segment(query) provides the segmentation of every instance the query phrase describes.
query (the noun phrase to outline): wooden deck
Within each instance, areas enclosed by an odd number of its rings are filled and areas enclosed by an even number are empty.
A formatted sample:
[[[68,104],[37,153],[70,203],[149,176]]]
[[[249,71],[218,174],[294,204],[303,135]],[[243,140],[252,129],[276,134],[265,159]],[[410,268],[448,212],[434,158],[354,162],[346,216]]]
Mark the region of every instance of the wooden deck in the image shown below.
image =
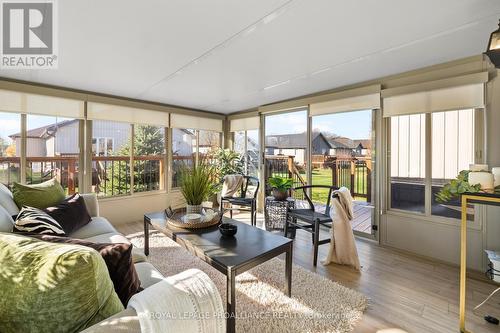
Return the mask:
[[[354,215],[352,222],[351,220],[353,230],[364,233],[371,234],[373,210],[374,210],[373,206],[372,206],[366,202],[358,201],[354,201],[354,207],[353,211]],[[315,204],[317,210],[324,212],[325,206],[320,204]]]

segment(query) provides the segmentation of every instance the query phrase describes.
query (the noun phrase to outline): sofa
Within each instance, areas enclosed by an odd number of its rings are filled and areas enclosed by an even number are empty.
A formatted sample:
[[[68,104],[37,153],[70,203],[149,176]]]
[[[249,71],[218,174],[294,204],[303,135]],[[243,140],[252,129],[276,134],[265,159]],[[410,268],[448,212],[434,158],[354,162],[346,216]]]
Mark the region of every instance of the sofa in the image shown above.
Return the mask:
[[[92,221],[68,236],[70,237],[100,243],[131,243],[128,239],[117,231],[107,219],[99,215],[99,206],[96,194],[82,194],[88,211]],[[134,309],[126,308],[126,309],[84,330],[85,333],[124,332],[141,332],[141,328],[138,316]],[[163,280],[164,276],[152,265],[148,263],[146,257],[141,250],[134,248],[132,254],[134,265],[141,283],[141,287],[145,289]],[[0,183],[0,209],[4,209],[11,215],[17,215],[19,211],[8,188]],[[13,224],[13,220],[7,221],[4,219],[0,219],[0,232],[12,232]],[[190,270],[191,274],[204,274],[199,271],[194,270]],[[177,309],[162,309],[164,311],[175,310]],[[188,294],[185,298],[189,298]]]

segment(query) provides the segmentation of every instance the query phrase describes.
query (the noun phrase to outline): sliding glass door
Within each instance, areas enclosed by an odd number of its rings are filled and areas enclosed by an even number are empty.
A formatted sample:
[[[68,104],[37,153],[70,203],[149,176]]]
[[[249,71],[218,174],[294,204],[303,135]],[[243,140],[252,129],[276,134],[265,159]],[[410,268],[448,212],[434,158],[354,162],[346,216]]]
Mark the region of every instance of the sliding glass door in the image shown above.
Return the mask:
[[[311,173],[311,185],[328,185],[338,187],[346,187],[350,192],[354,200],[354,217],[352,221],[352,228],[357,234],[371,235],[373,231],[372,226],[374,222],[374,160],[374,117],[375,111],[368,110],[312,116]],[[320,207],[327,202],[328,190],[313,190],[312,199]]]

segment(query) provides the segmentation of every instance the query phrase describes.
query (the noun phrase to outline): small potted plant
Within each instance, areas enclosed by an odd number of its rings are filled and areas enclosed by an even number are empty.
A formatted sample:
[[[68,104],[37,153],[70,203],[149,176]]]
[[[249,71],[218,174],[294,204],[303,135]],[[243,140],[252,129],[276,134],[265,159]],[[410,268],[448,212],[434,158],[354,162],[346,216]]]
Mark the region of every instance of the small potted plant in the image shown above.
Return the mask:
[[[273,197],[277,200],[280,201],[286,200],[288,196],[289,191],[293,186],[293,181],[291,178],[277,177],[272,177],[268,179],[268,183],[272,190]]]
[[[201,213],[202,207],[202,203],[213,193],[215,173],[213,166],[203,161],[198,164],[191,167],[185,166],[181,169],[180,175],[181,187],[181,191],[187,203],[187,214],[197,213],[197,214]]]

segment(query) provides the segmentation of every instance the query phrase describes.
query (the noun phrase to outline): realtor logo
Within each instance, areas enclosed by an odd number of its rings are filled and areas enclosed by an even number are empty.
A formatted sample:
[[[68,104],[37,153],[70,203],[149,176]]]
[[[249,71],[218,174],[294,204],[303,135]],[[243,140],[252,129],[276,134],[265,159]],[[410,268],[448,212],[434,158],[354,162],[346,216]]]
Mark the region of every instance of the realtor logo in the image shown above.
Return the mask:
[[[28,2],[23,1],[1,0],[1,9],[2,27],[1,66],[2,69],[44,69],[57,68],[57,39],[55,1],[44,1],[36,0]]]

